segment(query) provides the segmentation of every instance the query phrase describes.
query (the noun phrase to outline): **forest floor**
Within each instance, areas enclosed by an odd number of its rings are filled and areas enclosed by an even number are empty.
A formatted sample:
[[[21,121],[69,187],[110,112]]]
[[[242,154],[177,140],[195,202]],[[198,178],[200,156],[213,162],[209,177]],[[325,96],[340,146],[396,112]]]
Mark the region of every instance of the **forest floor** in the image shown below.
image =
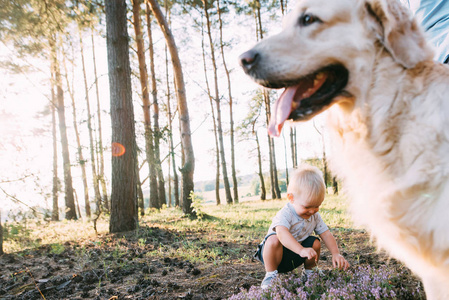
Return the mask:
[[[190,220],[171,210],[163,215],[153,213],[152,222],[141,222],[140,230],[117,235],[109,234],[105,232],[95,236],[78,237],[72,241],[69,233],[57,243],[43,243],[38,246],[0,256],[0,299],[164,299],[224,299],[254,285],[259,286],[264,275],[264,269],[261,263],[252,259],[253,254],[266,230],[271,218],[264,222],[249,215],[251,211],[258,215],[263,211],[272,216],[284,203],[280,201],[271,201],[271,206],[259,208],[257,204],[227,208],[227,215],[214,216],[208,212],[202,220]],[[338,242],[343,254],[352,266],[369,265],[374,268],[386,265],[402,276],[396,284],[403,290],[410,291],[408,298],[424,299],[421,282],[399,262],[378,251],[370,241],[369,235],[362,229],[345,226],[333,226],[332,231]],[[59,223],[59,228],[49,226],[46,231],[52,231],[55,236],[60,235],[59,229],[66,226],[71,232],[82,231],[77,225],[82,221]],[[331,261],[329,252],[324,246],[318,267],[325,271],[331,269]],[[235,210],[245,211],[246,221],[242,219],[242,215],[230,218],[235,214]],[[327,219],[327,223],[343,222],[335,219]],[[322,214],[326,221],[326,209]],[[31,234],[28,238],[34,238]]]

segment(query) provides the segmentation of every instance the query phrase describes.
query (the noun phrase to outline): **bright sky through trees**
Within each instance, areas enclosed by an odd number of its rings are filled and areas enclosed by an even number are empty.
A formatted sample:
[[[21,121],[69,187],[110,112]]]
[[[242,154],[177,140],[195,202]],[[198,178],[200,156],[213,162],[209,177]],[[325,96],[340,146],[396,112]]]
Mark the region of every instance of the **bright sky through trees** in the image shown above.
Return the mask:
[[[1,82],[0,91],[0,167],[2,174],[0,181],[13,181],[0,185],[6,192],[29,205],[39,205],[51,209],[52,148],[51,127],[51,116],[49,111],[50,83],[50,67],[47,62],[32,58],[18,59],[13,50],[0,43],[0,60],[14,62],[31,67],[37,71],[16,74],[0,69]],[[214,147],[211,117],[204,86],[204,74],[199,65],[201,61],[201,35],[190,18],[173,18],[174,35],[177,41],[185,74],[188,102],[190,113],[193,144],[196,160],[195,181],[214,180]],[[239,18],[238,30],[224,30],[224,39],[231,42],[226,55],[231,73],[233,95],[235,103],[234,113],[236,126],[246,117],[253,91],[259,87],[248,78],[239,67],[237,61],[238,55],[249,48],[256,41],[251,18]],[[95,48],[99,80],[104,144],[107,148],[105,154],[105,175],[110,181],[111,144],[110,137],[109,94],[106,57],[106,43],[104,37],[97,35]],[[89,147],[86,120],[86,111],[79,48],[75,41],[71,49],[66,49],[68,57],[75,63],[67,62],[69,82],[74,85],[80,131],[84,147]],[[321,157],[322,145],[321,138],[314,128],[311,121],[297,126],[299,158]],[[236,161],[237,175],[255,174],[257,168],[256,154],[252,152],[254,141],[243,140],[236,135]],[[78,202],[82,197],[81,173],[77,165],[76,150],[70,101],[66,100],[66,110],[74,186],[78,194]],[[144,149],[142,118],[138,91],[138,81],[136,77],[132,79],[133,87],[134,109],[138,147]],[[92,61],[92,49],[89,32],[84,32],[84,47],[88,80],[93,100],[95,91]],[[284,139],[281,135],[275,140],[278,171],[285,170]],[[164,40],[159,30],[155,30],[155,45],[159,60],[164,60]],[[0,201],[4,212],[1,217],[7,216],[7,209],[17,206],[0,190]],[[286,125],[284,129],[288,166],[292,166],[288,132],[290,126]],[[258,130],[262,147],[267,151],[266,128],[262,125]],[[224,133],[229,127],[228,106],[223,102],[223,111]],[[137,74],[137,62],[134,50],[130,50],[133,73]],[[224,72],[219,79],[220,88],[223,94],[227,93]],[[277,19],[269,33],[274,33],[280,30],[281,22]],[[230,155],[229,146],[229,134],[224,136],[226,155]],[[161,150],[162,160],[168,153],[167,144],[163,143]],[[159,77],[163,77],[164,66],[161,62],[158,66]],[[161,114],[161,125],[165,127],[167,123],[165,112]],[[145,165],[141,171],[141,179],[145,178],[148,172]],[[323,115],[314,121],[322,127]],[[264,172],[268,172],[268,162],[264,161]],[[164,174],[168,175],[168,166],[164,163]],[[179,136],[175,136],[174,145],[179,144]],[[144,157],[142,152],[139,157],[140,164]],[[58,157],[59,167],[62,163],[62,158]],[[133,39],[129,45],[135,47]],[[174,123],[178,127],[177,115]],[[78,34],[74,28],[73,37]],[[131,28],[128,34],[133,35]],[[161,98],[166,97],[161,92]],[[59,175],[62,179],[62,170]]]

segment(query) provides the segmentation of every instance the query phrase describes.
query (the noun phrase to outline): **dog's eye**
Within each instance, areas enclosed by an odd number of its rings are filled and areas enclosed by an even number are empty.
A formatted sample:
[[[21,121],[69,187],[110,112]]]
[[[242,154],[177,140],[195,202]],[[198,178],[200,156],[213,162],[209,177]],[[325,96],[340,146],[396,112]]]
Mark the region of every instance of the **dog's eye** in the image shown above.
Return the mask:
[[[300,17],[299,22],[299,24],[302,26],[308,26],[320,20],[315,16],[310,14],[304,14]]]

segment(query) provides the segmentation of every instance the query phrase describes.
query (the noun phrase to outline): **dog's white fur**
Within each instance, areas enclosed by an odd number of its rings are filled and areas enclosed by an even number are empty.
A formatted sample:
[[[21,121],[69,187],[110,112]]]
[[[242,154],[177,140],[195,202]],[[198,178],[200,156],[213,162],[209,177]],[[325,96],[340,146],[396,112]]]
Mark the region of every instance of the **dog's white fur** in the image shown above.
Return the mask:
[[[260,42],[252,49],[261,54],[257,69],[262,78],[282,80],[295,79],[337,62],[349,69],[349,81],[345,89],[348,93],[339,97],[329,111],[329,127],[332,134],[333,157],[331,163],[332,170],[341,178],[352,200],[354,217],[368,227],[380,246],[388,251],[392,256],[401,260],[422,278],[428,299],[449,299],[449,68],[432,60],[432,51],[425,41],[424,34],[406,8],[395,0],[301,0],[287,18],[282,32]],[[298,26],[298,19],[303,13],[312,14],[322,20],[308,26]]]

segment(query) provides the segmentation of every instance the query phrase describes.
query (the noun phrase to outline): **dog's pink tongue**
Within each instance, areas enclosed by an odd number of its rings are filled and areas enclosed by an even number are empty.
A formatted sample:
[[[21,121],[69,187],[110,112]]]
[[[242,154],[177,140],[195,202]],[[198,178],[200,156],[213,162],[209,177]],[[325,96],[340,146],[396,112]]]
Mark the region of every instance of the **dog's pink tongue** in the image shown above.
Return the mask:
[[[300,101],[311,96],[323,85],[327,78],[327,74],[320,72],[313,78],[308,78],[303,80],[295,86],[287,87],[273,106],[270,122],[268,128],[268,132],[270,136],[277,137],[280,135],[283,125],[293,110],[294,110],[300,105]]]
[[[270,136],[277,137],[280,135],[284,122],[286,121],[291,112],[293,100],[296,92],[299,88],[298,84],[297,86],[294,86],[286,88],[274,105],[271,114],[270,122],[268,128],[268,132]]]

